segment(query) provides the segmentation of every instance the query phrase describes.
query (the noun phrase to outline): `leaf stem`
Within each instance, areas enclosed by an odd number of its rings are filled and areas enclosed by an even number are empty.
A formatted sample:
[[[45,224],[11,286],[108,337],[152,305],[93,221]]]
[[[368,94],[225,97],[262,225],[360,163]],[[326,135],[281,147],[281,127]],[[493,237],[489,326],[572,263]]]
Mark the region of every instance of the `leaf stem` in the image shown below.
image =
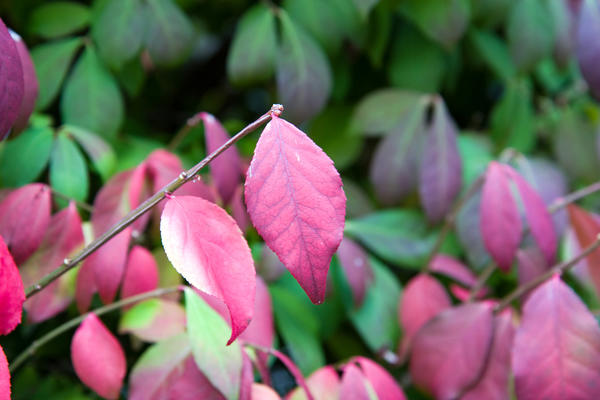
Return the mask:
[[[148,299],[162,296],[171,293],[182,290],[184,286],[172,286],[174,287],[161,288],[139,294],[135,296],[129,297],[113,303],[88,312],[68,321],[52,330],[33,342],[10,363],[9,371],[12,373],[25,361],[35,353],[40,347],[69,330],[76,327],[91,313],[93,313],[99,316],[131,304]]]
[[[58,198],[68,201],[68,202],[73,201],[78,207],[87,212],[90,213],[93,211],[93,206],[89,204],[75,199],[57,191],[51,187],[51,191],[52,195]]]
[[[185,124],[176,134],[172,139],[166,148],[170,151],[174,151],[181,143],[193,128],[194,128],[202,121],[201,117],[201,113],[197,113],[188,119]]]
[[[167,195],[172,193],[189,181],[194,179],[201,169],[207,165],[214,159],[238,141],[271,119],[272,115],[280,115],[283,110],[283,106],[275,103],[269,111],[253,122],[248,125],[225,143],[197,164],[188,170],[181,172],[179,176],[163,187],[163,188],[146,200],[135,209],[131,211],[109,229],[89,244],[71,259],[65,259],[63,264],[45,276],[38,282],[28,287],[25,292],[27,299],[38,292],[82,261],[112,238],[122,231],[164,199]]]

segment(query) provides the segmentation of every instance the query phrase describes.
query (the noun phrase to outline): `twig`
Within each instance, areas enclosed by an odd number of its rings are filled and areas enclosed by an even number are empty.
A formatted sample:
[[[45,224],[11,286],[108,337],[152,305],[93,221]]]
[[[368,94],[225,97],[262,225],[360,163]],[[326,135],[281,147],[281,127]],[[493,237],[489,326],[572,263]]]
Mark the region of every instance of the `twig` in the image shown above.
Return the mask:
[[[600,235],[598,235],[595,240],[578,255],[567,261],[556,265],[544,273],[532,280],[518,287],[502,299],[494,308],[494,313],[497,314],[507,307],[515,300],[532,290],[536,288],[555,275],[567,271],[599,247],[600,247]]]
[[[197,113],[187,120],[185,125],[180,129],[172,139],[166,148],[170,151],[174,151],[181,143],[193,128],[197,126],[202,120],[201,117],[201,113]]]
[[[72,201],[81,209],[90,213],[93,211],[93,206],[87,203],[77,200],[55,190],[55,189],[51,188],[51,192],[53,196],[60,198],[67,201]]]
[[[60,335],[77,326],[91,313],[93,313],[99,316],[109,312],[143,300],[162,296],[177,291],[182,290],[182,286],[173,286],[175,287],[161,288],[146,292],[135,296],[129,297],[86,313],[68,321],[49,332],[40,338],[32,342],[29,347],[19,354],[10,364],[9,370],[12,374],[24,361],[35,353],[42,346]]]
[[[560,198],[555,201],[548,207],[548,212],[553,213],[582,198],[600,190],[600,182],[596,182],[592,184],[574,192],[562,198]]]
[[[188,181],[193,180],[200,170],[208,164],[219,155],[245,136],[270,120],[273,114],[280,115],[283,110],[283,106],[277,104],[272,106],[271,110],[247,126],[216,150],[190,169],[182,172],[179,176],[172,181],[129,213],[100,236],[93,241],[76,255],[71,259],[65,259],[63,264],[45,276],[39,281],[26,289],[26,297],[28,298],[40,291],[46,286],[74,267],[112,238],[125,229],[141,216],[150,210],[168,195],[175,191]]]

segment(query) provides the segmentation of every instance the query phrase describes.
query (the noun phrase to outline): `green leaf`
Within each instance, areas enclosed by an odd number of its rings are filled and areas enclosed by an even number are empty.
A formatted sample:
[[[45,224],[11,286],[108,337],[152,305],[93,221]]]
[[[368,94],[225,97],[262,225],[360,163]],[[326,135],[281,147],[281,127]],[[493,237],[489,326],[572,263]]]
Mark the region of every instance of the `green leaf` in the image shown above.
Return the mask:
[[[19,187],[32,182],[38,177],[45,168],[48,162],[52,148],[53,136],[53,130],[49,127],[35,127],[31,126],[19,136],[13,140],[5,142],[0,148],[0,186],[5,187]]]
[[[351,123],[352,110],[348,107],[342,106],[333,106],[328,108],[313,120],[308,130],[309,136],[331,157],[335,164],[336,168],[343,169],[352,163],[359,155],[361,151],[363,139],[358,133]]]
[[[219,391],[228,399],[238,399],[240,388],[242,361],[242,349],[238,340],[226,347],[227,341],[231,333],[231,329],[222,317],[214,310],[190,288],[185,288],[185,299],[188,329],[188,336],[190,340],[195,361],[199,368]]]
[[[178,6],[171,0],[146,0],[145,24],[146,28],[145,45],[153,62],[158,65],[172,66],[180,63],[190,54],[195,34],[194,29],[188,18]]]
[[[64,125],[61,130],[72,136],[82,148],[91,160],[96,170],[105,182],[114,172],[116,165],[116,157],[114,151],[107,142],[97,135],[84,129],[74,126]]]
[[[467,28],[470,16],[470,5],[469,0],[406,0],[401,3],[400,10],[411,20],[431,39],[441,44],[448,49],[453,47],[463,35]]]
[[[62,194],[80,201],[85,201],[88,195],[89,183],[88,172],[85,160],[78,147],[67,135],[63,134],[57,136],[52,149],[50,164],[50,183],[53,189]],[[66,206],[67,202],[63,200],[62,203]]]
[[[487,28],[495,28],[504,22],[508,15],[514,2],[513,0],[471,0],[472,16],[472,20],[478,24],[476,25],[481,25]]]
[[[138,303],[126,311],[122,316],[119,325],[119,333],[131,333],[142,340],[152,342],[157,342],[181,333],[185,331],[185,312],[181,304],[161,299],[151,299]]]
[[[345,232],[360,241],[373,252],[383,259],[391,263],[416,269],[421,268],[436,239],[436,234],[427,231],[427,223],[422,213],[413,210],[403,209],[388,209],[371,214],[356,220],[346,221]]]
[[[431,93],[438,92],[448,66],[447,57],[443,49],[434,42],[425,37],[420,32],[407,24],[402,26],[393,40],[393,46],[391,52],[391,56],[388,73],[390,81],[394,86]]]
[[[471,134],[462,134],[457,136],[457,142],[460,155],[462,162],[463,188],[465,189],[469,187],[475,179],[476,179],[484,172],[488,165],[494,158],[491,151],[491,144],[487,137]]]
[[[325,364],[325,358],[319,338],[319,321],[316,316],[311,310],[311,306],[296,294],[286,288],[276,285],[272,285],[269,289],[272,297],[274,314],[277,327],[284,341],[289,349],[291,356],[304,375],[309,374]]]
[[[139,57],[135,57],[123,65],[121,67],[116,73],[120,83],[127,92],[129,96],[134,98],[139,95],[146,81],[146,73]]]
[[[102,64],[93,48],[88,46],[83,54],[76,64],[72,73],[67,80],[61,102],[61,110],[63,121],[67,124],[77,125],[110,139],[114,138],[122,123],[124,111],[123,100],[117,84],[113,77]]]
[[[473,46],[475,51],[496,75],[504,80],[508,80],[516,74],[516,68],[512,61],[508,48],[504,42],[494,34],[490,32],[473,29],[468,34],[469,43]]]
[[[534,113],[533,109],[531,87],[528,81],[523,80],[509,82],[503,95],[492,111],[491,116],[491,125],[492,137],[498,149],[503,149],[507,147],[512,147],[521,152],[528,152],[534,147],[536,139],[534,127]]]
[[[83,43],[80,38],[68,38],[43,44],[32,49],[31,55],[33,60],[39,84],[39,91],[36,106],[36,110],[43,110],[52,103],[58,93],[76,52]]]
[[[394,16],[387,3],[381,3],[381,5],[375,8],[370,18],[372,22],[367,25],[368,32],[366,42],[368,45],[364,47],[374,68],[380,68],[383,64],[384,59],[391,36]]]
[[[228,76],[232,83],[238,85],[246,85],[264,81],[272,77],[275,68],[276,38],[275,19],[272,12],[263,4],[257,4],[245,13],[241,18],[238,24],[227,59],[227,70]]]
[[[88,7],[79,3],[62,1],[56,2],[49,2],[37,8],[33,11],[28,25],[31,32],[47,39],[57,38],[83,29],[88,26],[90,18],[90,11]]]
[[[328,60],[318,44],[295,23],[291,19],[283,9],[279,14],[282,26],[282,32],[281,45],[279,50],[276,76],[279,101],[286,106],[286,118],[298,123],[303,122],[311,118],[323,109],[330,95],[332,86],[332,79],[330,66]]]
[[[363,19],[366,19],[369,14],[369,13],[373,7],[378,4],[380,0],[353,0],[353,2],[355,6],[358,10]]]
[[[92,35],[98,47],[98,51],[101,57],[110,65],[118,68],[126,62],[138,54],[142,45],[144,34],[144,22],[143,5],[141,0],[109,0],[95,18],[92,24]]]

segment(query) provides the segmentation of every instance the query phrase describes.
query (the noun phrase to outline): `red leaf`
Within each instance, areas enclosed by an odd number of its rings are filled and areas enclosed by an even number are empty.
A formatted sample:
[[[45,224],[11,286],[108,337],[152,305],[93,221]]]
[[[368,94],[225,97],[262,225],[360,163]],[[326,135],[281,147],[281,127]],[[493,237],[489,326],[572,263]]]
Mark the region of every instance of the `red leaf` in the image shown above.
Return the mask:
[[[86,312],[89,308],[94,294],[97,290],[94,277],[94,268],[92,264],[86,263],[84,262],[77,273],[75,297],[77,308],[80,313]]]
[[[0,20],[0,118],[0,140],[5,138],[18,115],[22,103],[24,92],[24,87],[23,72],[17,48],[14,41],[1,18]]]
[[[314,304],[324,301],[327,274],[332,256],[341,242],[343,234],[346,199],[342,187],[342,181],[330,158],[298,128],[283,119],[274,116],[265,128],[256,146],[255,153],[247,173],[245,196],[248,211],[254,225],[269,247],[274,251],[300,284]]]
[[[8,367],[8,363],[5,355],[1,346],[0,347],[0,400],[10,400],[11,398],[10,375]]]
[[[399,308],[399,319],[404,332],[403,343],[404,350],[407,350],[410,346],[414,336],[424,324],[443,310],[451,307],[451,301],[444,288],[436,279],[429,275],[420,274],[410,280],[406,286],[401,298]]]
[[[11,31],[11,34],[15,40],[16,46],[23,72],[24,92],[23,98],[17,118],[14,123],[13,131],[18,133],[27,127],[27,124],[30,116],[33,111],[38,94],[38,82],[32,59],[24,42],[20,36]]]
[[[229,204],[236,189],[240,181],[242,170],[240,156],[235,146],[231,146],[211,162],[210,167],[212,177],[221,197],[225,204]],[[218,120],[212,115],[206,112],[199,113],[203,121],[205,129],[205,137],[207,152],[209,155],[227,142],[230,138],[228,134]]]
[[[337,251],[337,256],[352,291],[355,306],[358,307],[362,304],[367,290],[374,278],[372,269],[369,262],[367,254],[362,247],[350,239],[344,237]]]
[[[20,269],[24,285],[29,287],[62,264],[63,260],[83,245],[84,239],[81,220],[74,202],[70,202],[68,207],[59,212],[52,217],[41,244],[34,254],[22,265]],[[34,296],[26,301],[24,306],[27,311],[28,321],[36,323],[46,320],[65,310],[73,299],[69,286],[69,279],[68,275],[63,275]]]
[[[521,400],[534,399],[600,399],[600,329],[596,320],[584,304],[571,289],[556,276],[533,292],[524,305],[522,320],[516,334],[512,354],[512,366],[515,379],[516,396]]]
[[[513,341],[515,331],[512,320],[512,315],[509,310],[508,312],[504,312],[500,315],[495,317],[494,328],[494,334],[492,351],[485,371],[478,384],[462,396],[460,400],[504,400],[510,398],[509,390],[510,366],[510,353]]]
[[[471,287],[476,284],[477,278],[472,271],[459,261],[452,257],[444,254],[437,254],[430,263],[430,271],[445,275],[461,283],[467,287]]]
[[[364,375],[370,383],[376,393],[379,400],[405,400],[406,396],[396,381],[382,366],[367,358],[359,356],[352,359],[358,363],[361,368]]]
[[[0,238],[0,330],[0,335],[5,335],[14,330],[17,325],[21,323],[22,306],[25,299],[24,289],[19,272],[7,247],[1,235]]]
[[[570,221],[578,241],[581,249],[585,248],[591,245],[596,239],[598,234],[600,234],[600,223],[592,215],[576,205],[570,204],[567,208]],[[596,288],[596,292],[600,294],[600,249],[596,249],[587,256],[586,259],[589,273]]]
[[[351,363],[345,366],[340,388],[340,399],[349,400],[371,400],[370,392],[374,389],[368,387],[369,384],[365,377],[360,370],[355,364]]]
[[[118,341],[98,318],[95,314],[90,313],[77,329],[71,343],[71,358],[75,371],[82,382],[91,388],[100,396],[107,399],[117,399],[126,373],[126,362],[124,353]]]
[[[443,311],[423,326],[414,339],[412,354],[410,362],[410,371],[415,384],[428,390],[438,399],[451,399],[458,398],[462,391],[471,385],[478,376],[484,366],[486,355],[492,343],[493,321],[492,311],[489,304],[481,303],[468,303]]]
[[[223,209],[212,203],[197,197],[179,196],[168,200],[161,218],[161,233],[163,245],[170,261],[178,272],[195,287],[223,301],[228,307],[232,324],[232,333],[228,345],[248,326],[253,314],[255,289],[255,272],[249,247],[235,222]]]
[[[157,288],[159,279],[158,272],[158,267],[152,253],[143,247],[139,246],[134,246],[130,252],[127,261],[121,292],[121,298],[129,297],[152,290]]]
[[[511,193],[510,184],[503,165],[492,161],[487,169],[485,182],[482,191],[482,196],[480,212],[480,226],[485,246],[500,268],[505,272],[509,271],[521,240],[522,227],[517,205]]]
[[[51,195],[47,185],[35,183],[27,185],[15,190],[5,197],[0,204],[0,233],[9,249],[17,265],[25,261],[39,246],[42,240],[50,219]]]
[[[309,389],[313,393],[315,393],[314,400],[339,400],[340,379],[335,369],[331,366],[324,366],[314,372],[306,379],[306,383]],[[304,400],[307,398],[305,393],[302,388],[298,387],[291,392],[286,396],[286,400]]]

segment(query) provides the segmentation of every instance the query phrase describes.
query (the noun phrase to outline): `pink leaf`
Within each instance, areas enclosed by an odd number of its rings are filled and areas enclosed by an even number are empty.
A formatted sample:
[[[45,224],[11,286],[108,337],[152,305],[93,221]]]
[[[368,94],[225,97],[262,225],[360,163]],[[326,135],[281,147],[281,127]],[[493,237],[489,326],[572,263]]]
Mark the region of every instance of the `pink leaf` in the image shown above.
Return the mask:
[[[11,400],[11,395],[10,374],[6,357],[1,346],[0,347],[0,400]]]
[[[369,262],[367,254],[357,243],[348,238],[344,238],[341,243],[337,251],[337,256],[346,278],[352,290],[355,306],[358,307],[362,304],[367,290],[374,278],[372,269]]]
[[[548,264],[552,265],[555,259],[557,240],[553,222],[545,204],[543,200],[540,196],[525,180],[522,176],[509,166],[504,166],[505,169],[515,183],[522,201],[524,205],[526,217],[532,234],[538,246],[545,256]]]
[[[510,352],[512,345],[515,331],[512,320],[512,315],[509,310],[508,312],[504,312],[500,315],[495,317],[493,345],[492,349],[486,369],[478,384],[463,395],[460,400],[504,400],[510,398],[509,390],[510,366]]]
[[[219,193],[225,204],[229,203],[240,181],[242,171],[240,156],[235,146],[231,146],[218,157],[213,160],[210,165],[211,173]],[[199,113],[203,121],[205,129],[205,137],[207,152],[209,155],[227,142],[230,138],[228,134],[218,120],[212,115],[206,112]]]
[[[92,389],[100,396],[107,399],[118,399],[126,371],[126,362],[124,353],[118,341],[98,318],[95,314],[90,313],[77,329],[71,343],[71,357],[74,368],[81,381]]]
[[[500,268],[507,273],[510,269],[521,239],[522,227],[517,205],[511,193],[510,184],[503,165],[492,161],[487,169],[485,182],[482,191],[482,197],[480,211],[480,226],[485,246]]]
[[[145,248],[140,246],[134,246],[131,250],[128,257],[121,291],[121,298],[125,298],[149,291],[157,288],[159,279],[158,274],[158,267],[152,253]]]
[[[292,375],[296,381],[297,385],[302,388],[308,400],[316,400],[312,393],[307,384],[300,370],[290,358],[284,354],[277,350],[271,348],[270,352],[281,361]]]
[[[524,305],[522,321],[517,331],[512,352],[512,366],[515,379],[516,396],[521,400],[534,399],[600,399],[600,329],[596,320],[576,294],[557,276],[541,286],[532,293]]]
[[[202,373],[198,368],[192,356],[189,356],[184,362],[182,368],[171,377],[172,381],[168,385],[168,397],[164,400],[225,400],[222,394],[212,386],[210,382]],[[161,400],[159,396],[156,400]]]
[[[345,366],[340,388],[340,399],[349,400],[372,400],[370,393],[373,389],[369,387],[369,383],[358,367],[355,364],[351,363]]]
[[[456,196],[460,192],[462,181],[462,163],[458,149],[456,139],[457,128],[451,118],[442,99],[436,96],[433,101],[433,113],[432,120],[428,128],[427,136],[421,159],[419,178],[419,192],[424,209],[429,221],[436,222],[441,221],[450,209]]]
[[[0,335],[5,335],[14,330],[17,325],[21,323],[22,306],[25,299],[24,289],[19,272],[7,247],[1,235],[0,238],[0,330]]]
[[[274,251],[300,284],[314,304],[324,301],[327,274],[332,256],[341,242],[343,234],[346,199],[342,187],[341,179],[330,158],[298,128],[283,119],[274,116],[265,128],[256,146],[255,153],[247,173],[245,196],[248,211],[254,225],[269,247]]]
[[[263,384],[257,383],[253,383],[251,389],[251,400],[279,400],[281,399],[277,393],[272,389],[268,386]]]
[[[410,280],[406,286],[401,298],[399,308],[399,319],[404,331],[404,349],[407,350],[410,346],[414,336],[424,324],[443,310],[448,309],[451,305],[451,301],[444,288],[436,279],[429,275],[420,274]]]
[[[255,271],[249,247],[235,222],[223,209],[212,203],[197,197],[179,196],[168,200],[161,218],[161,235],[166,254],[175,268],[186,280],[199,289],[224,301],[229,310],[232,326],[232,334],[228,343],[232,342],[248,325],[253,315],[255,288]]]
[[[17,265],[25,261],[39,246],[42,240],[50,219],[51,195],[47,185],[35,183],[27,185],[15,190],[5,197],[0,204],[0,233],[9,249]]]
[[[437,254],[430,263],[430,270],[433,272],[445,275],[461,283],[467,287],[471,287],[476,284],[477,278],[472,271],[459,261],[452,257],[444,254]]]
[[[93,265],[84,262],[79,269],[77,275],[75,297],[77,308],[80,313],[86,312],[89,308],[91,304],[93,296],[97,291],[95,282]]]
[[[63,260],[83,245],[84,239],[81,220],[74,202],[70,202],[68,207],[59,212],[52,217],[41,244],[34,254],[22,265],[20,269],[24,285],[29,287],[62,264]],[[65,310],[73,299],[69,286],[69,280],[67,275],[63,275],[34,296],[26,301],[24,306],[27,311],[27,317],[30,322],[37,323],[48,319]]]
[[[493,321],[492,311],[489,304],[481,303],[469,303],[445,310],[424,325],[415,337],[413,343],[413,349],[410,362],[410,371],[415,384],[428,390],[436,399],[451,399],[458,398],[462,391],[474,383],[485,364],[486,356],[492,343]]]
[[[396,381],[382,366],[367,358],[359,356],[352,359],[361,367],[362,372],[373,388],[379,400],[406,400],[406,396]]]
[[[252,387],[254,380],[254,373],[252,363],[246,351],[242,350],[242,364],[239,396],[239,400],[252,400]]]
[[[0,18],[0,121],[0,140],[4,139],[18,116],[24,94],[24,87],[23,72],[17,48],[15,43],[8,30]]]
[[[324,366],[314,372],[306,379],[306,383],[309,389],[314,395],[315,400],[339,400],[340,379],[335,369],[331,366]],[[307,398],[303,389],[299,387],[286,396],[286,400],[306,400]]]
[[[543,273],[547,271],[550,267],[541,251],[536,247],[529,247],[524,249],[519,249],[517,253],[518,269],[518,276],[519,284],[522,285],[534,279]]]
[[[33,111],[38,94],[38,82],[32,59],[24,42],[20,36],[11,31],[11,34],[14,38],[23,72],[24,92],[23,98],[16,121],[14,123],[13,131],[18,133],[26,128],[30,116]]]
[[[241,185],[236,188],[236,189],[230,201],[231,205],[231,210],[233,218],[234,218],[242,231],[243,233],[247,230],[250,225],[250,218],[246,209],[243,198],[243,186]]]

